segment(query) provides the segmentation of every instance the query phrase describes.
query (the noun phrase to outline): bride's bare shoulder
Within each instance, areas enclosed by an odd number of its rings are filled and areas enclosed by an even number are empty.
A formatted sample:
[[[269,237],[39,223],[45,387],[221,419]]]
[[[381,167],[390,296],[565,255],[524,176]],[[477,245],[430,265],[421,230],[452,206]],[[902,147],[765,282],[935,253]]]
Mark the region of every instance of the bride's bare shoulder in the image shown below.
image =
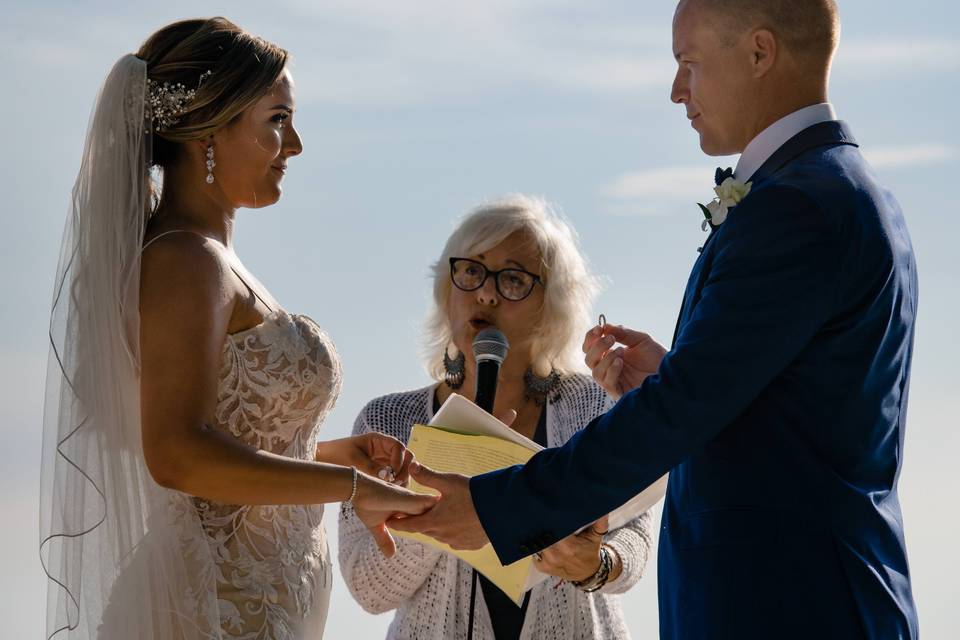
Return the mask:
[[[141,257],[140,290],[141,311],[156,304],[169,311],[179,310],[184,306],[211,305],[215,308],[220,307],[230,298],[227,274],[229,268],[216,241],[197,233],[189,232],[175,232],[155,235],[146,239]]]

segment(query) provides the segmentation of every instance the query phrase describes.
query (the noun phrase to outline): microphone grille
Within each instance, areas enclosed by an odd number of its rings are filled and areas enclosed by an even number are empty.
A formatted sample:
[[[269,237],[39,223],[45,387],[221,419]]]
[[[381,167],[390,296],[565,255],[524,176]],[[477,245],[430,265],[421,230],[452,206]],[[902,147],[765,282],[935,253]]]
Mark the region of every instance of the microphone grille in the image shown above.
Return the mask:
[[[501,364],[506,357],[509,349],[509,343],[505,335],[498,329],[494,327],[489,327],[479,331],[473,341],[472,346],[475,359],[478,363],[487,360],[493,360]]]

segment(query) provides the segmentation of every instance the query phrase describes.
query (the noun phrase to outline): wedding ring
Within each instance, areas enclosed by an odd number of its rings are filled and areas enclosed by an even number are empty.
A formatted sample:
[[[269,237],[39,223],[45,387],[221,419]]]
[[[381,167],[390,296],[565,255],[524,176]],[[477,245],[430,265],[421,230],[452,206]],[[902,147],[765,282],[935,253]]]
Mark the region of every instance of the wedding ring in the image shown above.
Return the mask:
[[[601,313],[599,316],[598,325],[598,326],[602,328],[607,324],[605,315]]]
[[[533,555],[535,559],[539,562],[542,561],[542,556],[540,552],[535,552]]]
[[[390,466],[388,466],[383,468],[378,471],[378,478],[386,482],[390,483],[394,482],[396,478],[394,469]]]

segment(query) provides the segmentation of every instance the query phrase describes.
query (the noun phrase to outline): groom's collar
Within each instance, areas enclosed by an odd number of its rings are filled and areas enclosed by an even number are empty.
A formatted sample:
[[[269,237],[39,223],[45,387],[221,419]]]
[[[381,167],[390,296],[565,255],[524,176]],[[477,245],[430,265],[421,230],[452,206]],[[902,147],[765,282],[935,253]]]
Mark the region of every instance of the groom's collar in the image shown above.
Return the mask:
[[[765,180],[795,158],[812,149],[823,146],[849,145],[859,146],[847,124],[842,121],[828,121],[813,125],[795,135],[776,150],[750,178],[751,183],[757,184]]]
[[[821,103],[802,108],[778,120],[766,128],[751,141],[743,151],[735,169],[734,176],[738,181],[747,182],[768,159],[789,140],[801,132],[816,124],[837,120],[833,106],[829,103]]]

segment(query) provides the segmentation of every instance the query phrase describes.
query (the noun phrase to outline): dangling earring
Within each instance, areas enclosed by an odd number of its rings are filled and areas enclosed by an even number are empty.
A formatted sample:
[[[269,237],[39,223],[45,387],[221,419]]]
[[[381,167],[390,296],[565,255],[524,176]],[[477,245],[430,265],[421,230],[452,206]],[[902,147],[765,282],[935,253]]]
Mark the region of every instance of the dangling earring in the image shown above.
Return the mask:
[[[541,377],[535,374],[531,366],[524,374],[524,382],[525,386],[524,393],[526,400],[532,400],[537,406],[541,407],[545,405],[547,401],[554,402],[559,398],[558,388],[560,381],[560,375],[553,367],[547,377]]]
[[[454,390],[458,390],[463,384],[465,376],[465,357],[463,353],[458,350],[456,358],[450,358],[447,348],[444,352],[443,362],[445,373],[444,380],[448,387]]]
[[[213,169],[216,165],[214,158],[214,148],[212,143],[210,143],[207,148],[206,155],[206,165],[208,172],[206,178],[206,182],[211,185],[215,179],[213,173]]]

